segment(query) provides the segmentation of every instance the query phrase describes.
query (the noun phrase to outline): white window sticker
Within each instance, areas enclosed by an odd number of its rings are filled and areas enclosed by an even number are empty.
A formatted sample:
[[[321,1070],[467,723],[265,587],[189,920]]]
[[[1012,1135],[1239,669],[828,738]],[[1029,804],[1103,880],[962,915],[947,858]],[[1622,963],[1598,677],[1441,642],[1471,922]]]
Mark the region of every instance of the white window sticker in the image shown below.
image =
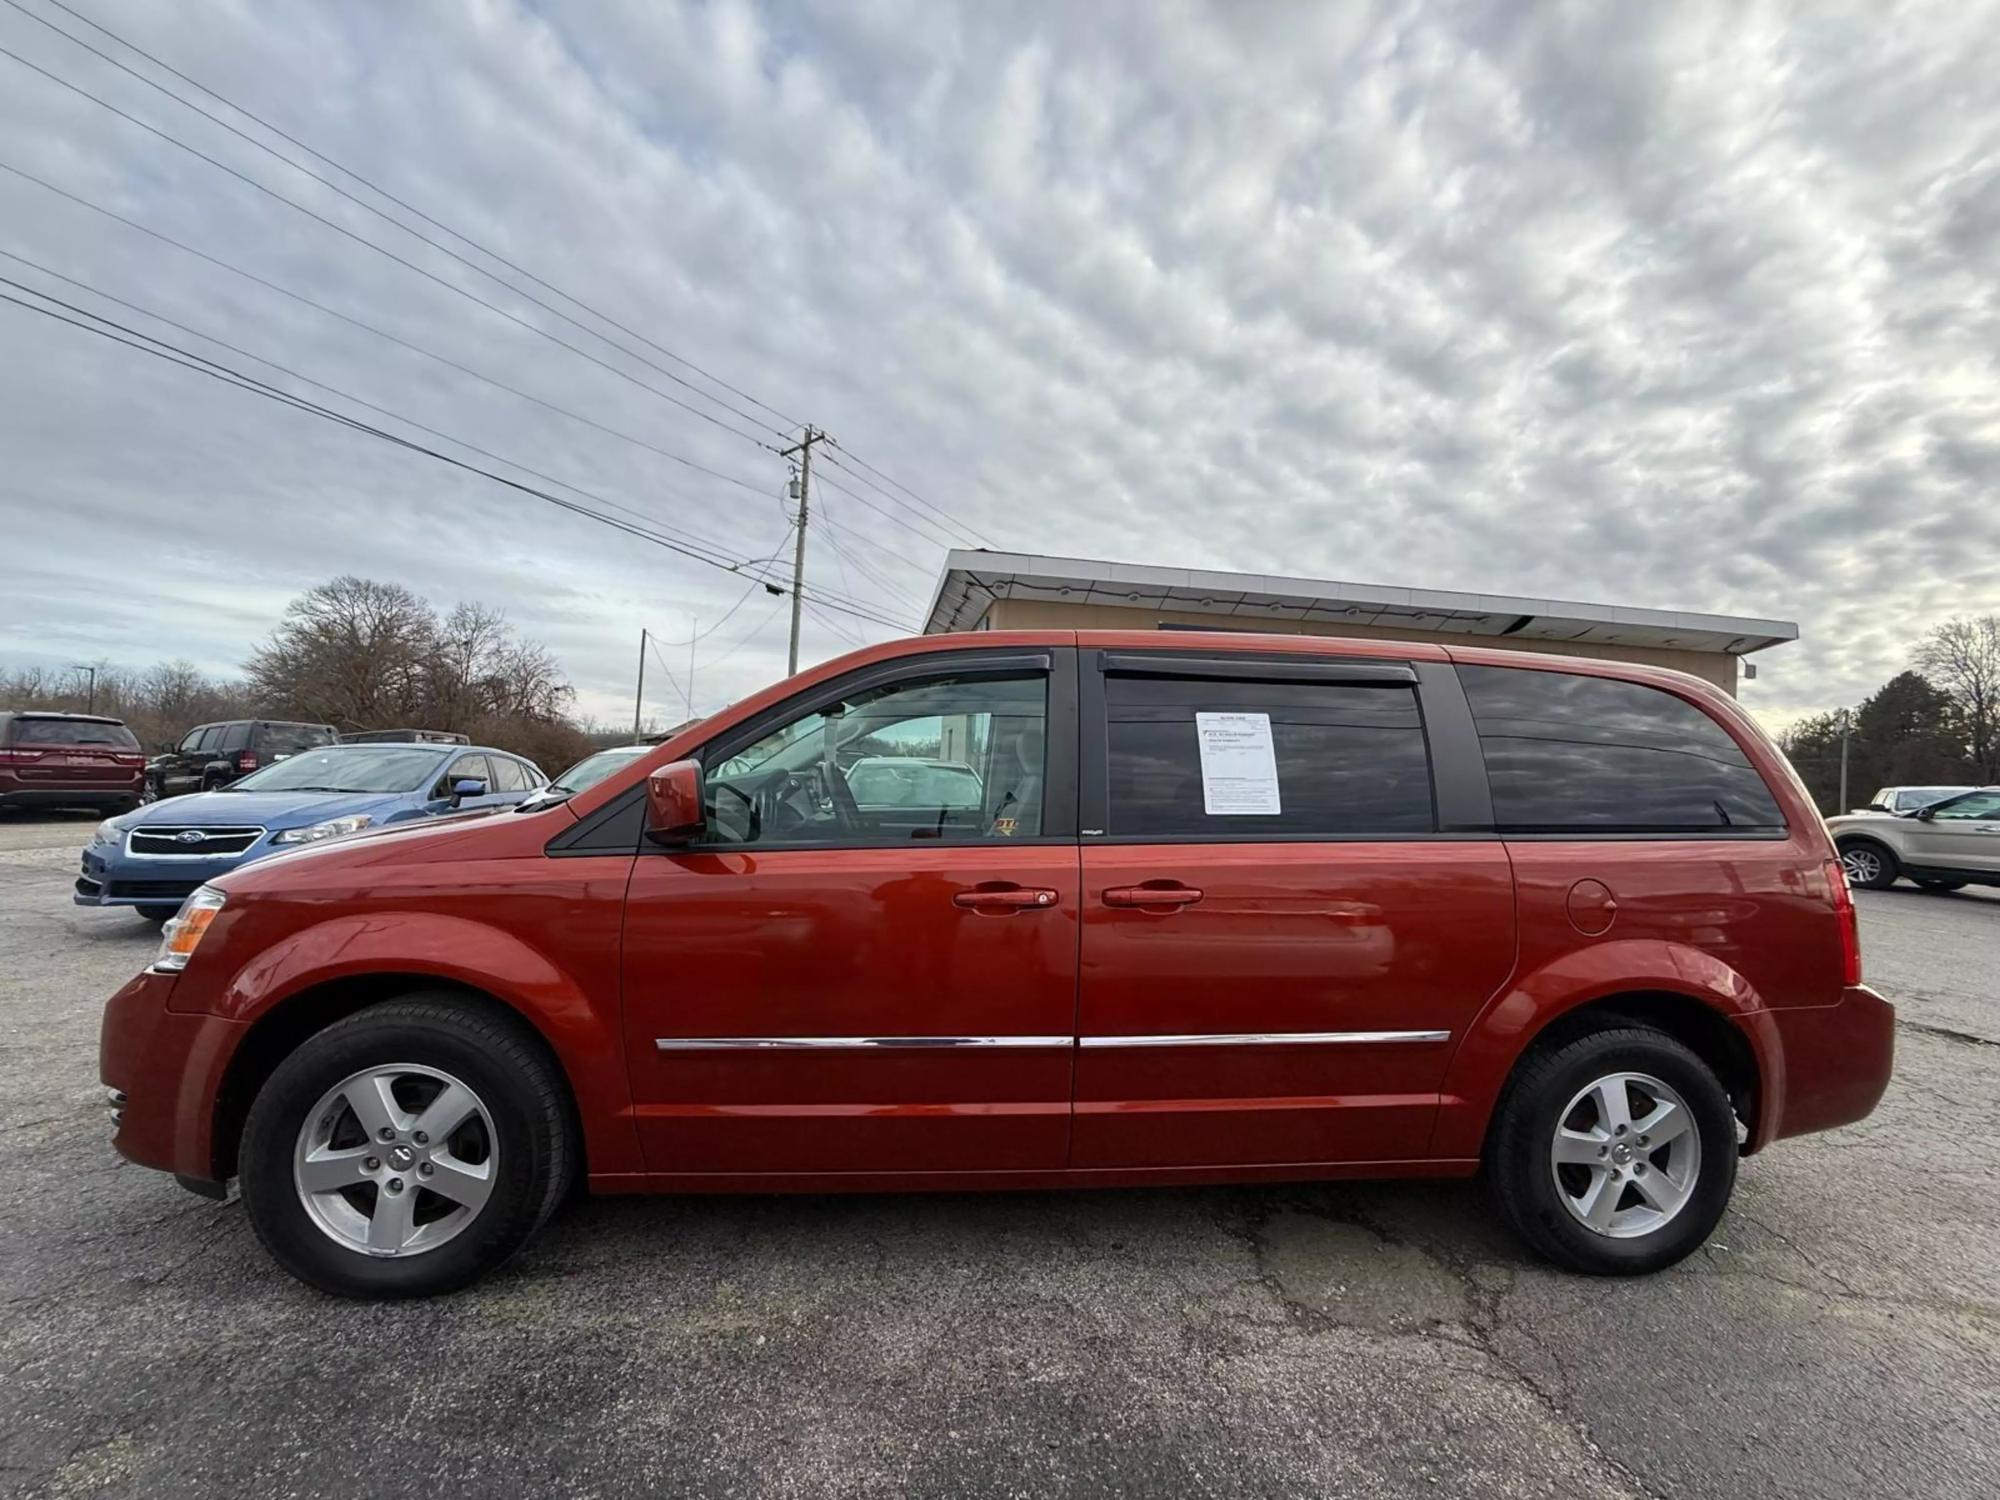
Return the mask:
[[[1279,815],[1281,806],[1270,719],[1265,713],[1197,713],[1196,717],[1206,815]]]

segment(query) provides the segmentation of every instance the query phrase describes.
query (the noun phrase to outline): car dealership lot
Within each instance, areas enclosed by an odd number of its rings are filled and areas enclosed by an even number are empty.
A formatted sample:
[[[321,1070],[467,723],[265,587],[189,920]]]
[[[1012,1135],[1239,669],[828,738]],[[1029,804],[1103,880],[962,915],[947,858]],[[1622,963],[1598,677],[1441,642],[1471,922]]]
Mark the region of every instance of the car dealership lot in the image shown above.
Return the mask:
[[[1782,1145],[1746,1165],[1733,1207],[1705,1253],[1648,1281],[1595,1282],[1558,1273],[1527,1257],[1468,1185],[1374,1184],[989,1196],[584,1201],[570,1206],[506,1269],[447,1301],[371,1306],[331,1301],[291,1281],[258,1248],[236,1204],[210,1204],[113,1157],[94,1055],[101,1001],[149,957],[158,934],[129,913],[72,908],[68,888],[90,818],[0,820],[0,1297],[0,1486],[29,1494],[820,1494],[1277,1493],[1711,1495],[1989,1494],[2000,1459],[2000,1022],[2000,901],[1990,894],[1859,893],[1870,977],[1901,1007],[1898,1074],[1880,1111],[1859,1126]]]

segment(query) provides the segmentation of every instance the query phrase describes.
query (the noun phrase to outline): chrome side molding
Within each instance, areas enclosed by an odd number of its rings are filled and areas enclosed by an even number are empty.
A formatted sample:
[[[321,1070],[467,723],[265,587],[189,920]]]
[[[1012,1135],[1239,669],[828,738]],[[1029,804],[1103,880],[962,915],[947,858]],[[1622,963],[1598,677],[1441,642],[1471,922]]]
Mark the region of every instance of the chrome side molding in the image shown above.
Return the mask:
[[[1434,1045],[1448,1041],[1452,1033],[1445,1030],[1209,1034],[1140,1034],[1083,1036],[1009,1035],[988,1036],[774,1037],[655,1038],[659,1051],[742,1051],[835,1049],[930,1049],[994,1047],[1055,1049],[1076,1046],[1095,1048],[1311,1045]]]
[[[1451,1033],[1445,1030],[1409,1030],[1405,1031],[1365,1031],[1211,1034],[1143,1034],[1086,1036],[1079,1038],[1079,1045],[1086,1048],[1179,1046],[1314,1045],[1340,1045],[1437,1044],[1448,1040]]]
[[[777,1037],[656,1038],[656,1048],[661,1051],[715,1051],[835,1049],[929,1049],[983,1047],[1069,1048],[1075,1040],[1069,1036],[1000,1035],[996,1036]]]

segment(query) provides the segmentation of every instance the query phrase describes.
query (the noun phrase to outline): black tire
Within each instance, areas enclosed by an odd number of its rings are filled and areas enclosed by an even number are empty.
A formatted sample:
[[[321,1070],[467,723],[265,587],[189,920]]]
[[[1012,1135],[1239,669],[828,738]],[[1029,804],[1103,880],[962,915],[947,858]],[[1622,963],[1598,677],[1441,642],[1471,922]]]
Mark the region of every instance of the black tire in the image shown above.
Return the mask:
[[[1965,880],[1924,878],[1913,877],[1915,885],[1926,891],[1950,893],[1960,890],[1967,884]]]
[[[176,915],[178,907],[147,906],[135,908],[143,920],[156,926],[162,926]]]
[[[1901,872],[1899,860],[1892,849],[1871,838],[1845,840],[1839,846],[1850,885],[1873,889],[1885,889],[1894,885]],[[1860,856],[1860,869],[1855,862],[1849,862],[1849,855]]]
[[[1557,1264],[1592,1275],[1634,1275],[1654,1272],[1679,1262],[1706,1241],[1725,1210],[1733,1190],[1739,1151],[1734,1117],[1726,1090],[1704,1062],[1678,1040],[1645,1026],[1622,1025],[1590,1033],[1558,1047],[1533,1049],[1516,1067],[1489,1131],[1485,1165],[1489,1186],[1504,1216],[1533,1248]],[[1593,1081],[1618,1072],[1647,1073],[1675,1090],[1687,1105],[1700,1141],[1700,1163],[1691,1193],[1679,1211],[1654,1231],[1629,1238],[1613,1238],[1585,1227],[1565,1208],[1550,1155],[1562,1110]]]
[[[523,1022],[446,993],[415,994],[370,1007],[313,1035],[282,1061],[259,1091],[246,1119],[239,1158],[241,1194],[255,1231],[276,1260],[300,1279],[330,1294],[364,1298],[418,1297],[457,1290],[510,1257],[550,1215],[572,1176],[575,1151],[564,1080],[540,1040]],[[293,1153],[308,1113],[328,1091],[357,1072],[389,1063],[435,1068],[463,1081],[486,1106],[496,1133],[499,1169],[489,1197],[462,1231],[434,1249],[398,1257],[376,1259],[335,1239],[309,1215],[293,1182]]]

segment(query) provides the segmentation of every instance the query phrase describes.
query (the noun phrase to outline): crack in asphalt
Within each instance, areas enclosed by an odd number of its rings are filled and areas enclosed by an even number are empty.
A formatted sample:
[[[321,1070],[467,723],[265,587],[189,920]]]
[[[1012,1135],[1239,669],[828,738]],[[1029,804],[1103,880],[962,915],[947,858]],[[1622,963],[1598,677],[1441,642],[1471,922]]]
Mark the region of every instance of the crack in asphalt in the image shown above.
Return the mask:
[[[1896,1026],[1959,1043],[1982,1047],[2000,1048],[1999,1040],[1960,1030],[1912,1020],[1898,1015]]]

